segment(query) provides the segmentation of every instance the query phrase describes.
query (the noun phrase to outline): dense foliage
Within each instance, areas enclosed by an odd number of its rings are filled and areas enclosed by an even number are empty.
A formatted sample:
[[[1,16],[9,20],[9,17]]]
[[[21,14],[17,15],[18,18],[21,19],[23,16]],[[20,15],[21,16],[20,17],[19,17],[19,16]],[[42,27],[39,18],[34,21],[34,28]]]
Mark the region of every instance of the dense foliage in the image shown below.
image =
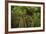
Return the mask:
[[[11,6],[11,27],[14,28],[18,28],[23,27],[21,28],[25,27],[23,28],[28,27],[40,27],[40,10],[41,8],[40,7],[30,6]]]

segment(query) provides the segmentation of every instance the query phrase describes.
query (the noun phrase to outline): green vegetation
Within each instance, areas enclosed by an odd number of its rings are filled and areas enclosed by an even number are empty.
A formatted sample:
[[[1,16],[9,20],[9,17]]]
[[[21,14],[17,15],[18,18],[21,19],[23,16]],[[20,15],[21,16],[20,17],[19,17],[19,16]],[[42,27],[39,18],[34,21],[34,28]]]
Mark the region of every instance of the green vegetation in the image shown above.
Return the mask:
[[[41,8],[40,7],[30,6],[11,6],[11,27],[14,28],[19,28],[32,27],[40,27],[40,14]]]

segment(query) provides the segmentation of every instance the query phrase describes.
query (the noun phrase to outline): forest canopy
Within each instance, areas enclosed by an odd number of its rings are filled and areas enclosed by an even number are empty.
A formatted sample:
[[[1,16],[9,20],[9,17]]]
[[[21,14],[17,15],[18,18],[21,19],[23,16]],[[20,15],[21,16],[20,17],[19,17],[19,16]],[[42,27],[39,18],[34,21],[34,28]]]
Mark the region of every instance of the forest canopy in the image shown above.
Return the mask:
[[[40,14],[41,8],[40,7],[32,6],[11,6],[11,28],[19,28],[32,27],[40,27],[40,23],[41,25],[40,20]]]

